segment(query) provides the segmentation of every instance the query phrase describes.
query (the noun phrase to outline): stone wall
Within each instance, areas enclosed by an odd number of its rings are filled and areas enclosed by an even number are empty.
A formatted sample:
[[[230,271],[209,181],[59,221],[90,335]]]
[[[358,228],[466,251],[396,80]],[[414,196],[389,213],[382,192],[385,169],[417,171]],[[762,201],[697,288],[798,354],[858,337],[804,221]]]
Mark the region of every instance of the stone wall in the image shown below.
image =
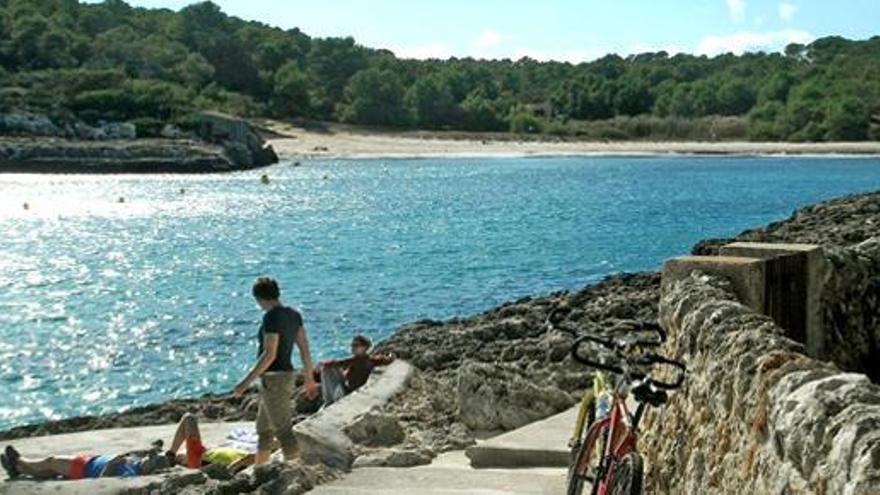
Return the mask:
[[[806,357],[802,344],[790,339],[769,317],[757,314],[737,300],[728,281],[695,272],[663,287],[660,305],[660,320],[669,333],[667,353],[688,363],[689,377],[682,389],[671,393],[668,405],[647,413],[641,447],[646,459],[646,482],[649,493],[776,493],[870,494],[880,492],[880,388],[862,374],[842,372],[833,365]]]
[[[834,362],[844,370],[865,372],[876,383],[880,383],[880,237],[874,237],[847,248],[826,250],[827,268],[822,290],[823,326],[825,341],[823,345],[825,358]]]

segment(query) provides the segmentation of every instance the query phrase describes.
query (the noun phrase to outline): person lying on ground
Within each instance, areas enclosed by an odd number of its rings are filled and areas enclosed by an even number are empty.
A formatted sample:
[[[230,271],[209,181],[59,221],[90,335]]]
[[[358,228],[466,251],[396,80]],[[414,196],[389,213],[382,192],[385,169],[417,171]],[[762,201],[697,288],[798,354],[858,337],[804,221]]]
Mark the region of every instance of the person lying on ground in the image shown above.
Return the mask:
[[[176,463],[192,469],[197,469],[210,464],[217,464],[225,466],[230,473],[236,473],[255,463],[255,454],[248,450],[231,445],[223,445],[215,447],[206,447],[202,441],[197,416],[187,412],[180,420],[170,447],[166,454],[174,458]],[[185,445],[187,454],[179,454],[179,449]],[[276,451],[280,446],[276,440],[271,449]]]
[[[320,373],[321,381],[322,398],[325,406],[326,406],[355,391],[366,383],[375,367],[390,364],[394,360],[393,356],[380,354],[368,354],[372,344],[369,338],[362,334],[358,334],[351,340],[351,357],[337,360],[327,360],[320,362],[316,370]]]
[[[51,456],[41,459],[26,459],[11,445],[7,446],[4,453],[0,455],[0,462],[12,480],[22,475],[37,480],[58,479],[78,480],[85,478],[114,477],[128,477],[151,474],[173,466],[175,462],[174,458],[161,454],[162,441],[156,441],[151,449],[130,451],[116,456],[101,454],[81,454],[70,456]]]

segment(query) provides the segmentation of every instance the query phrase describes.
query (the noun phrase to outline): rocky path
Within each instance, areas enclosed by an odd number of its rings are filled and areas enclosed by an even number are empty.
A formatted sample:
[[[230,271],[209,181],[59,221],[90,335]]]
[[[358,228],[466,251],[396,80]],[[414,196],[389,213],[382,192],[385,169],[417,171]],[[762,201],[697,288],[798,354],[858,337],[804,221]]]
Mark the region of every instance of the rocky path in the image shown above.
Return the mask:
[[[527,494],[556,494],[564,492],[568,459],[567,443],[576,413],[576,407],[564,412],[496,437],[479,442],[465,451],[457,450],[441,454],[430,465],[407,468],[359,468],[339,480],[318,487],[310,493],[318,495],[423,494],[440,495],[477,494],[510,495]]]

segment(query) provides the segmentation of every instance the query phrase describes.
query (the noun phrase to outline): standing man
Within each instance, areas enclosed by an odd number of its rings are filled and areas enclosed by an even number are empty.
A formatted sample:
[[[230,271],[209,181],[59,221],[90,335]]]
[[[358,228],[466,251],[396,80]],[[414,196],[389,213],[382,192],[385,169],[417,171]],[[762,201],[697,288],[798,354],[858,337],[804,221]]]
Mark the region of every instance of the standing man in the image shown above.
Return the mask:
[[[254,380],[260,377],[261,383],[260,399],[256,424],[258,443],[255,464],[267,463],[272,451],[273,439],[277,439],[281,446],[285,460],[292,460],[297,454],[297,441],[292,431],[292,401],[295,378],[291,357],[294,342],[298,346],[303,366],[304,388],[308,398],[315,398],[319,387],[314,379],[312,362],[306,333],[300,312],[280,303],[280,291],[276,281],[267,277],[259,277],[253,285],[252,292],[257,303],[265,312],[258,336],[258,358],[252,369],[234,388],[234,394],[241,397]]]

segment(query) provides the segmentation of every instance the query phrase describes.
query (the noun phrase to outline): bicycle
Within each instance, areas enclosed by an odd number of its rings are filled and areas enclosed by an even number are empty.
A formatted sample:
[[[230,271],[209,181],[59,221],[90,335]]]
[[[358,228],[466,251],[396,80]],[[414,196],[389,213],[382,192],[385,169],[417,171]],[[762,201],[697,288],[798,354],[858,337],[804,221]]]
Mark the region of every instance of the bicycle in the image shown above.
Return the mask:
[[[567,495],[582,495],[586,482],[591,482],[591,495],[640,495],[642,491],[643,473],[643,460],[637,448],[639,423],[647,406],[659,407],[668,400],[667,391],[679,388],[686,377],[686,368],[683,363],[646,351],[646,347],[657,347],[665,341],[666,334],[657,324],[643,325],[656,335],[650,339],[632,337],[608,339],[586,334],[577,338],[571,349],[573,360],[596,369],[592,388],[586,390],[581,400],[573,434],[569,444],[572,454],[572,461],[568,471]],[[626,400],[631,396],[638,403],[634,413],[630,413]],[[611,388],[603,371],[616,375],[616,383]],[[669,372],[674,373],[675,380],[658,379],[656,375],[664,375]],[[599,352],[585,353],[585,346],[599,346]],[[612,364],[594,357],[585,356],[611,357],[618,361]]]

